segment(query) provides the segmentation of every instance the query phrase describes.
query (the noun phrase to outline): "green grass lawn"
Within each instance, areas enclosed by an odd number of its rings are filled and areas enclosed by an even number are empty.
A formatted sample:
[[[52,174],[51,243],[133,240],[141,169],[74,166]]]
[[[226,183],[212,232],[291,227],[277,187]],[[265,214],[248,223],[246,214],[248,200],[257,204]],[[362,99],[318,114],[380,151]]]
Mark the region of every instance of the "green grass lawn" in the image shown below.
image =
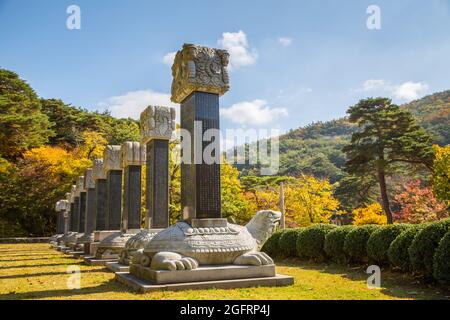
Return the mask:
[[[296,277],[294,286],[271,288],[261,287],[257,288],[217,290],[163,291],[144,294],[135,293],[125,286],[118,283],[114,280],[114,274],[102,267],[93,267],[84,265],[82,261],[68,256],[49,248],[49,244],[0,244],[0,299],[165,299],[347,299],[450,299],[450,293],[441,288],[425,285],[408,275],[386,271],[382,272],[381,289],[368,289],[366,285],[366,275],[363,268],[345,268],[337,265],[315,264],[298,261],[277,261],[277,272]],[[71,290],[67,288],[67,268],[71,265],[78,265],[81,270],[81,289]]]

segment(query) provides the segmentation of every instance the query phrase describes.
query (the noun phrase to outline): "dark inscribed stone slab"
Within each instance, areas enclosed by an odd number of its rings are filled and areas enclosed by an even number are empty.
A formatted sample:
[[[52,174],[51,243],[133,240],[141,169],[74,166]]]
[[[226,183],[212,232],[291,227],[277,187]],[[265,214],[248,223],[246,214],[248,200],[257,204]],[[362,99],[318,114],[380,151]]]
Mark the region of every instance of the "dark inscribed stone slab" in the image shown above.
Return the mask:
[[[80,192],[80,200],[79,209],[80,213],[79,230],[80,233],[84,233],[85,231],[86,210],[86,192]]]
[[[107,194],[106,189],[107,183],[106,179],[97,179],[95,182],[95,190],[96,194],[95,199],[96,221],[96,230],[106,230],[106,210]]]
[[[141,189],[142,187],[141,176],[142,167],[138,165],[127,166],[124,170],[124,205],[122,219],[122,225],[124,229],[140,229],[142,204],[141,205],[142,197],[142,193]]]
[[[85,233],[91,233],[95,230],[96,224],[96,216],[95,203],[96,191],[94,188],[90,188],[87,190],[86,203],[86,212],[85,229]]]
[[[75,227],[74,222],[74,203],[70,203],[69,221],[69,231],[74,231]]]
[[[107,230],[117,230],[121,229],[121,222],[122,200],[122,170],[110,170],[107,175],[107,199],[106,206],[107,210],[106,219],[106,224]]]
[[[151,221],[151,228],[167,228],[169,225],[168,194],[168,177],[169,155],[169,140],[163,140],[155,139],[147,143],[146,148],[147,155],[146,160],[146,181],[147,185],[146,192],[146,206],[147,212],[146,221]]]
[[[80,197],[74,197],[74,230],[72,231],[79,232],[80,232]]]
[[[221,192],[220,169],[220,163],[206,164],[203,158],[203,151],[205,147],[211,144],[211,141],[202,141],[203,134],[209,129],[219,129],[219,96],[215,94],[200,92],[194,92],[181,103],[181,127],[191,133],[191,164],[184,163],[181,165],[182,193],[181,198],[183,212],[189,212],[189,218],[221,218]],[[195,121],[200,121],[202,125],[202,136],[199,138],[194,125]],[[197,150],[201,148],[200,156],[195,159],[194,150]],[[216,151],[220,156],[220,141],[217,141],[217,146]],[[198,145],[195,148],[196,140]]]

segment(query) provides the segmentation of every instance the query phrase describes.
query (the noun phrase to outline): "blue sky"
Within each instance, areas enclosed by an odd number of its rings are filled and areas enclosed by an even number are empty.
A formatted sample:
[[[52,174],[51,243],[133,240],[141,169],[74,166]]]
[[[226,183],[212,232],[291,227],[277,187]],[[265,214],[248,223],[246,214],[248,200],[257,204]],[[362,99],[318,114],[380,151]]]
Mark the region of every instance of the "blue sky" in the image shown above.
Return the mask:
[[[14,0],[0,0],[0,67],[14,70],[30,83],[40,96],[47,98],[61,98],[67,103],[93,110],[108,107],[115,116],[135,116],[149,104],[169,104],[168,100],[171,82],[170,53],[180,48],[184,42],[229,48],[232,53],[231,90],[221,98],[221,128],[278,128],[283,131],[320,120],[328,120],[345,115],[346,108],[364,97],[381,95],[391,97],[399,104],[438,91],[450,89],[450,1],[443,0],[349,1],[194,1],[44,0],[36,1]],[[81,30],[70,30],[66,27],[67,7],[74,4],[81,8]],[[381,11],[381,30],[369,30],[365,24],[369,15],[365,12],[369,5],[377,5]]]

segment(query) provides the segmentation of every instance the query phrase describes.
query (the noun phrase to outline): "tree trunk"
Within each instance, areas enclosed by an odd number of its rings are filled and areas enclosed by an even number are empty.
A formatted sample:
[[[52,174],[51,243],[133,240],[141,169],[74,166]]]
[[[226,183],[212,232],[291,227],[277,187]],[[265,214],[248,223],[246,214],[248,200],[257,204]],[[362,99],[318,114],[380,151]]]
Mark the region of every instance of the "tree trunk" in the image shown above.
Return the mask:
[[[385,173],[384,168],[382,164],[378,164],[378,178],[380,187],[380,191],[382,200],[382,207],[386,214],[388,224],[393,224],[393,219],[392,214],[390,208],[389,200],[388,198],[386,184]]]

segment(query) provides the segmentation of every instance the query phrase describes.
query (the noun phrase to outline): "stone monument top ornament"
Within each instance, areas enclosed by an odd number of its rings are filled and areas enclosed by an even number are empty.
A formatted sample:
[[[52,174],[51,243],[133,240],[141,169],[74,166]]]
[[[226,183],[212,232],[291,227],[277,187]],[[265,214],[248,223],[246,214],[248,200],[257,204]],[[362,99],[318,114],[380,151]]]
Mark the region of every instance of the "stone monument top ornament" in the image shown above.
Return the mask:
[[[146,150],[145,145],[138,142],[132,142],[128,141],[122,145],[121,154],[121,163],[123,168],[134,165],[138,166],[145,165],[146,159]]]
[[[103,159],[94,159],[93,164],[93,178],[95,182],[95,180],[106,179],[106,176],[103,170]]]
[[[172,133],[175,129],[175,109],[167,107],[159,106],[149,106],[142,112],[140,116],[141,128],[141,143],[145,145],[147,143],[151,140],[156,139],[166,140],[170,140],[172,136]]]
[[[71,193],[70,201],[71,203],[75,203],[74,202],[76,191],[76,185],[72,185],[71,187],[71,190],[70,195]]]
[[[115,170],[122,170],[121,165],[121,146],[115,145],[107,145],[104,152],[103,161],[103,171],[105,175],[110,171]]]
[[[91,189],[95,188],[95,181],[93,177],[93,169],[90,168],[85,171],[84,189],[85,187],[86,191],[87,189]]]
[[[171,101],[175,103],[181,103],[193,92],[198,91],[222,95],[229,90],[229,78],[227,68],[229,61],[229,55],[226,50],[216,49],[190,44],[184,44],[182,50],[178,51],[175,57],[174,63],[172,67],[172,73],[173,79],[171,91]]]
[[[85,191],[84,190],[84,176],[79,176],[77,179],[75,193],[75,197],[79,197],[81,192]]]
[[[64,211],[68,210],[67,209],[67,205],[68,201],[66,200],[60,200],[56,202],[55,211],[59,212]]]

